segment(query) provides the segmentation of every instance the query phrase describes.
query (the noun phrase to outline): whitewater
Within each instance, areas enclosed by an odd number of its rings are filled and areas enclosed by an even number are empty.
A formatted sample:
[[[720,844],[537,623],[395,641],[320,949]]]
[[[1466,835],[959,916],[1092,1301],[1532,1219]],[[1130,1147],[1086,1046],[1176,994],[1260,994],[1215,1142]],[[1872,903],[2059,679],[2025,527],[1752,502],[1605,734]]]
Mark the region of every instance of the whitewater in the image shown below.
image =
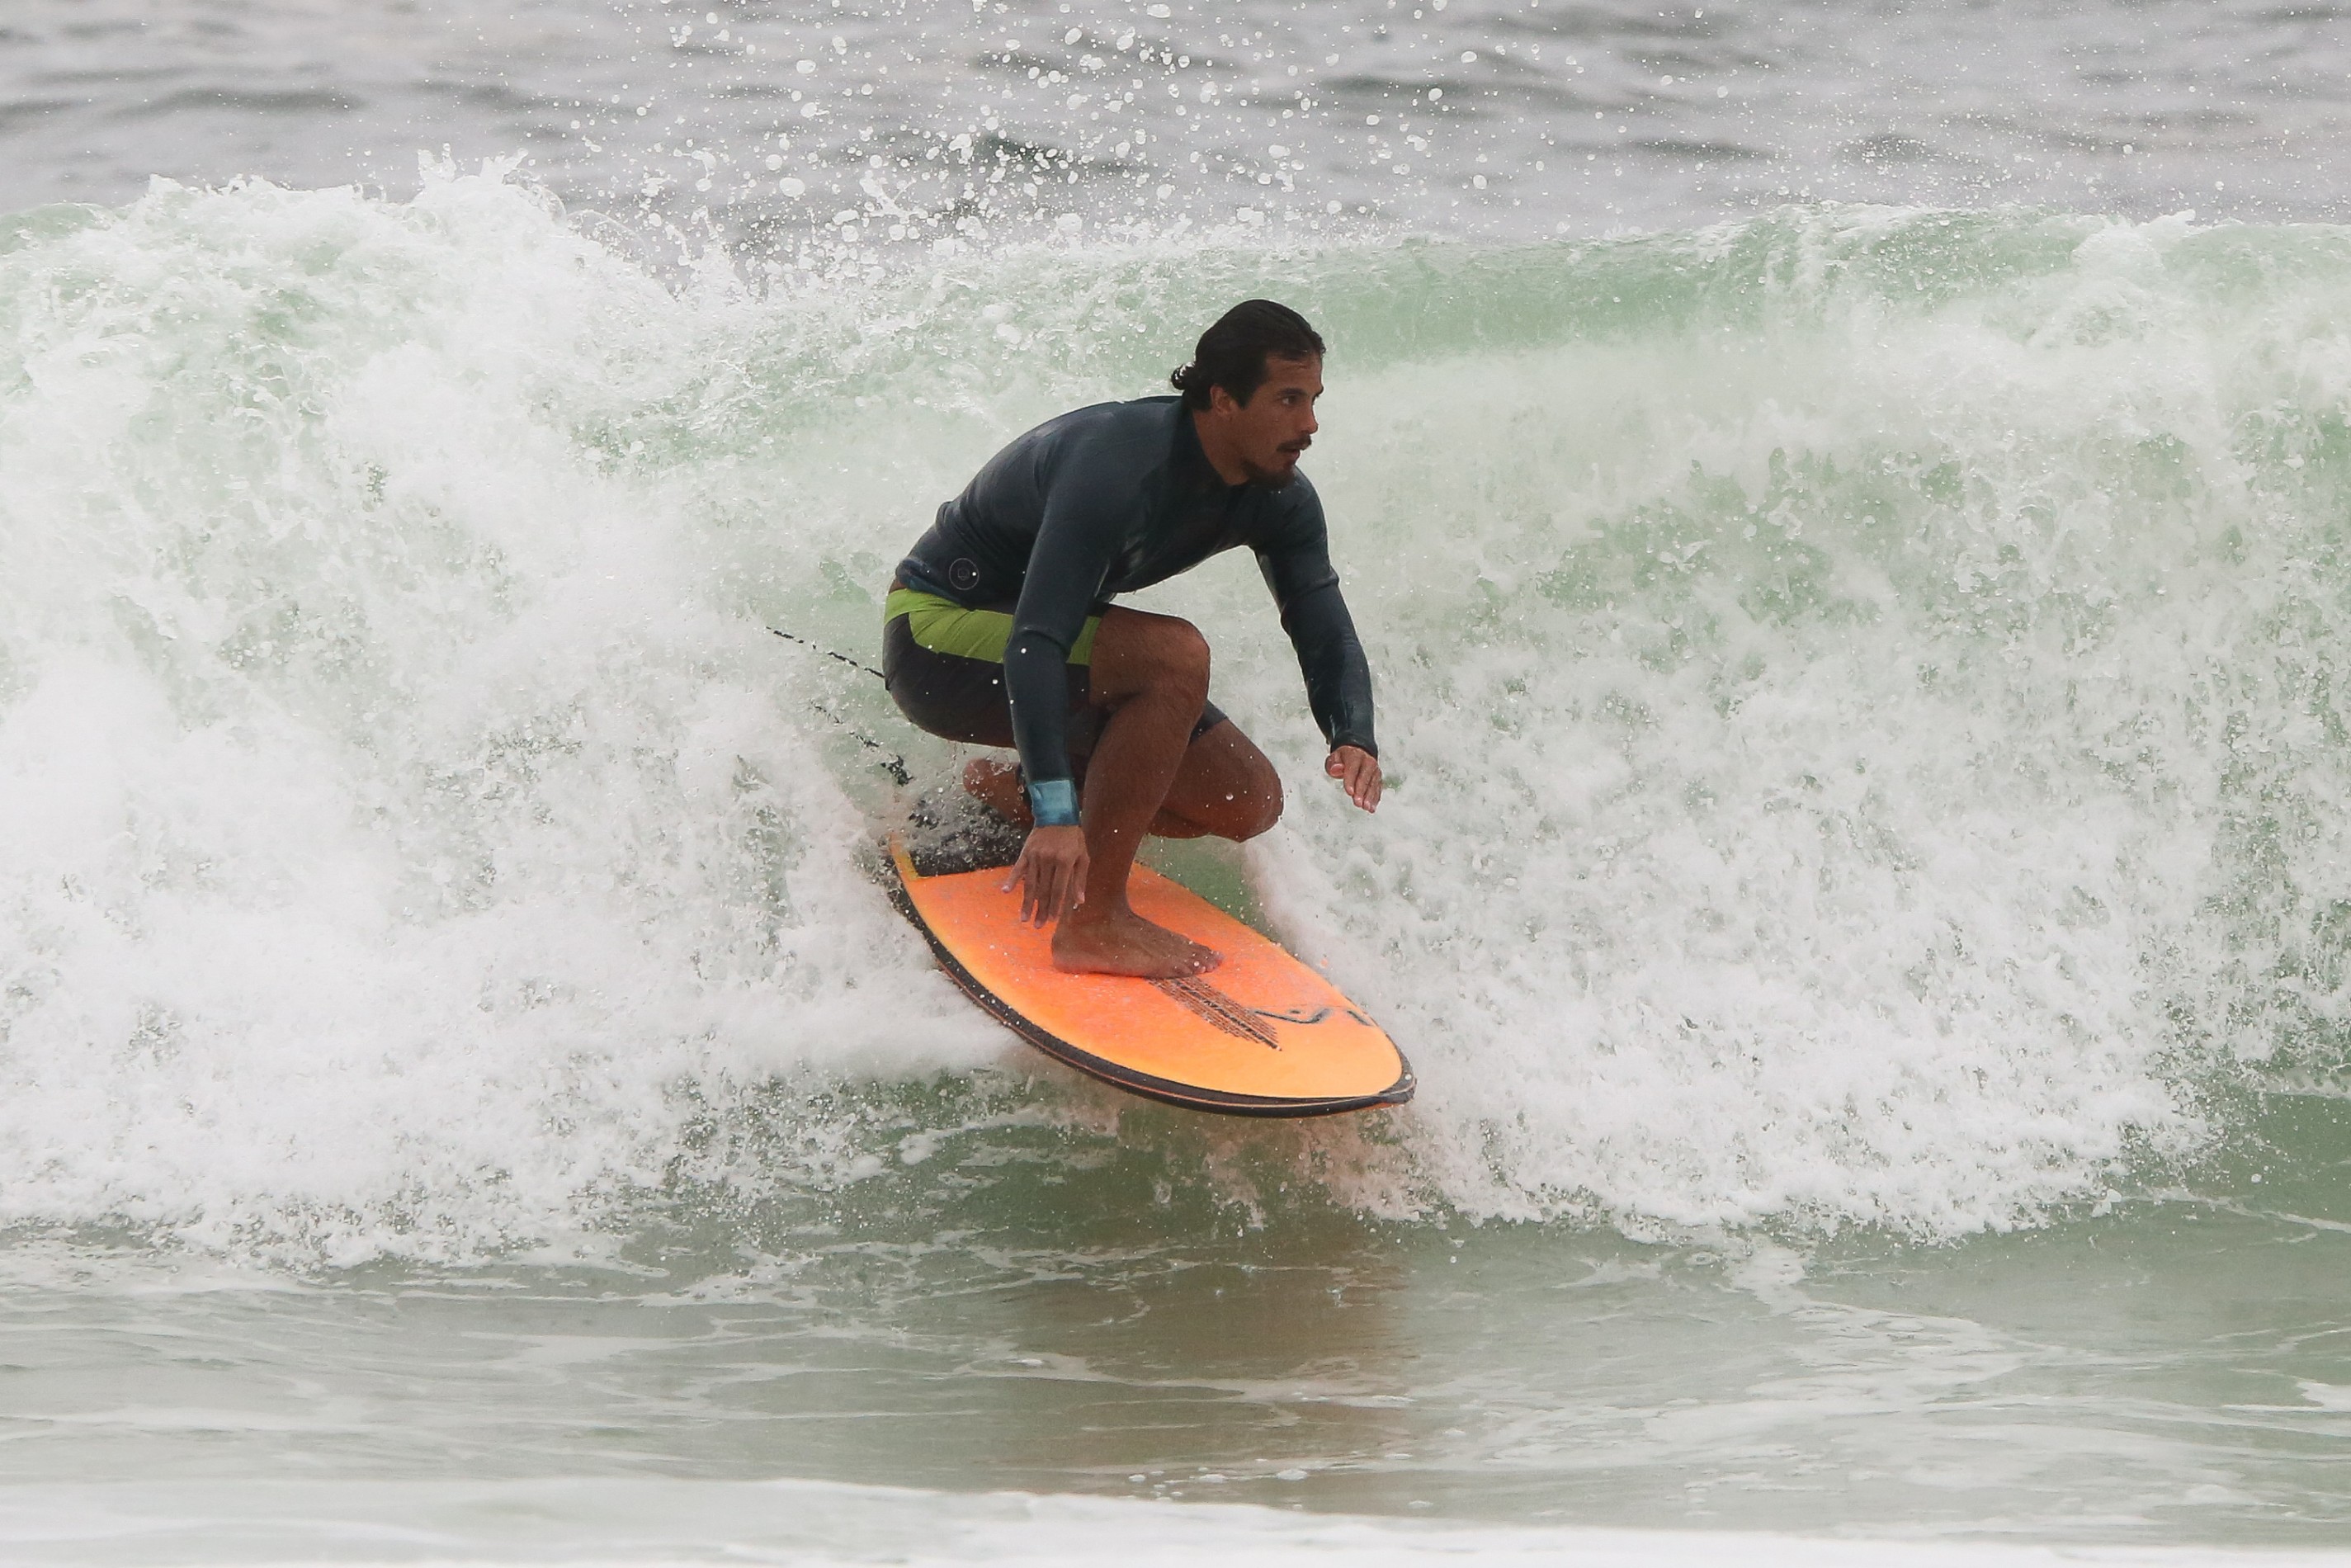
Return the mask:
[[[1151,140],[1279,112],[1262,84],[1201,95],[1173,62],[1225,19],[1165,18],[1172,80],[1124,153],[1060,93],[1089,49],[1129,52],[1090,14],[1054,89],[1071,178],[956,208],[1014,141],[914,133],[892,186],[857,124],[776,109],[805,140],[579,126],[572,163],[430,152],[401,186],[179,174],[155,152],[117,199],[28,203],[0,223],[0,1541],[20,1561],[2310,1561],[2351,1541],[2351,235],[2303,163],[2262,164],[2273,211],[2138,212],[1952,175],[1933,201],[1789,172],[1811,149],[1643,198],[1686,213],[1750,178],[1745,211],[1628,227],[1609,203],[1504,190],[1505,135],[1407,146],[1350,174],[1340,141],[1187,186],[1129,180]],[[1327,970],[1413,1058],[1408,1109],[1293,1126],[1144,1105],[1065,1072],[990,1022],[938,973],[883,891],[873,846],[965,754],[912,730],[855,660],[874,663],[892,565],[945,498],[1006,439],[1084,402],[1148,394],[1237,298],[1280,298],[1332,345],[1309,467],[1373,664],[1390,794],[1374,819],[1321,779],[1322,747],[1254,563],[1228,556],[1135,601],[1196,621],[1216,647],[1215,699],[1267,750],[1289,784],[1275,832],[1241,847],[1164,846],[1156,862]],[[1455,101],[1529,37],[1458,6]],[[795,28],[827,44],[825,16],[667,20],[659,48]],[[906,46],[929,24],[895,13],[847,21],[833,56]],[[1386,94],[1395,39],[1296,95]],[[1045,83],[1029,20],[987,68]],[[1556,149],[1580,103],[1510,133]]]

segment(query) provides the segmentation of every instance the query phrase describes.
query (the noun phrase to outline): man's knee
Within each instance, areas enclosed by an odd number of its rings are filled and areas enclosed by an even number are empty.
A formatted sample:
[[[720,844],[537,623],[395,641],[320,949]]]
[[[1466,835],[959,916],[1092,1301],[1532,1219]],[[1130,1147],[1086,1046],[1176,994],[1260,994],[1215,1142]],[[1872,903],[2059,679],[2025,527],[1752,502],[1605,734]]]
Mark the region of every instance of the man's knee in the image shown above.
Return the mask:
[[[1211,653],[1206,638],[1191,622],[1170,616],[1153,627],[1151,667],[1155,679],[1176,694],[1188,696],[1196,692],[1198,702],[1205,703],[1210,677]]]
[[[1284,803],[1282,786],[1279,775],[1270,765],[1260,758],[1251,769],[1248,791],[1237,804],[1242,808],[1231,836],[1235,841],[1244,841],[1268,831],[1280,819]]]
[[[1246,841],[1267,831],[1281,819],[1281,780],[1274,779],[1249,799],[1250,810],[1241,822],[1241,830],[1232,836],[1235,841]]]

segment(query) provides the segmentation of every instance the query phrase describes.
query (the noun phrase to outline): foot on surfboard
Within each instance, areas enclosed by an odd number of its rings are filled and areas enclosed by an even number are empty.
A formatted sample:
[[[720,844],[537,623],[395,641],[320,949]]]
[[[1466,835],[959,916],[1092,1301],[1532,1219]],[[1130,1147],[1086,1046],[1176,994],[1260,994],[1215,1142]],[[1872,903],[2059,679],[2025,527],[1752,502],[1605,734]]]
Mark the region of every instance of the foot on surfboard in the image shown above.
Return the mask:
[[[954,784],[943,783],[926,792],[914,805],[906,828],[907,847],[924,874],[937,875],[1008,866],[1017,860],[1029,830],[1026,810],[1019,822],[1008,821],[977,798]]]
[[[1111,974],[1066,972],[1054,960],[1057,936],[1019,920],[1018,894],[1005,891],[1002,866],[933,874],[919,866],[910,832],[892,835],[890,850],[903,906],[922,932],[949,978],[998,1020],[1060,1061],[1132,1093],[1198,1111],[1256,1116],[1316,1116],[1403,1103],[1414,1095],[1415,1074],[1384,1032],[1323,977],[1192,892],[1144,866],[1134,867],[1125,914],[1224,956],[1214,975],[1134,978]],[[973,816],[987,815],[952,784],[947,789]]]
[[[1111,974],[1156,979],[1186,977],[1207,973],[1223,961],[1220,953],[1144,919],[1128,910],[1094,916],[1082,905],[1076,913],[1063,918],[1055,928],[1051,948],[1054,967],[1066,972]]]
[[[1032,812],[1027,798],[1020,768],[1017,765],[982,757],[968,761],[963,770],[962,784],[967,794],[993,813],[1024,831],[1032,825]]]

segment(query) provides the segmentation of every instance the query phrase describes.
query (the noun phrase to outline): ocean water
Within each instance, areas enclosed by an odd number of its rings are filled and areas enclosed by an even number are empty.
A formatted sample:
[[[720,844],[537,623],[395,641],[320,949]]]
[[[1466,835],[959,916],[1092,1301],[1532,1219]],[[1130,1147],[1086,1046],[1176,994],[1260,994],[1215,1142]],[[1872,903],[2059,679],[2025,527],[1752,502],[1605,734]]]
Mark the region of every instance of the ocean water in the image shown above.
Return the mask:
[[[27,2],[0,25],[0,1543],[24,1563],[381,1561],[1416,1561],[2342,1562],[2351,1507],[2351,237],[2334,183],[2350,65],[2334,12],[2254,6],[994,5]],[[1423,1087],[1407,1109],[1293,1126],[1192,1117],[1075,1079],[955,994],[880,890],[871,845],[957,757],[900,722],[875,682],[770,630],[871,661],[889,568],[934,508],[1005,438],[1076,402],[1150,392],[1226,303],[1263,292],[1300,306],[1333,344],[1313,473],[1377,680],[1390,798],[1372,820],[1343,808],[1254,569],[1228,558],[1143,597],[1210,632],[1217,695],[1290,780],[1284,824],[1250,846],[1169,847],[1161,862],[1327,969],[1405,1044]]]

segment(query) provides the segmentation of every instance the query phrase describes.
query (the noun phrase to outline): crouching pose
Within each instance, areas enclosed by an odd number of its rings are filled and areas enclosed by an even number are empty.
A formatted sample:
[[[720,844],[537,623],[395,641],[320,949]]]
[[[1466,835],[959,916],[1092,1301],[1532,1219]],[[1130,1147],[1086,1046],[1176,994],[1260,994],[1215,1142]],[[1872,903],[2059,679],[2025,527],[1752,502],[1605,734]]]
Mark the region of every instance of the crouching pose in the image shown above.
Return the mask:
[[[1109,603],[1238,546],[1253,549],[1299,657],[1311,712],[1331,748],[1325,768],[1364,811],[1375,810],[1382,792],[1368,667],[1330,560],[1322,507],[1297,464],[1316,431],[1324,343],[1300,315],[1269,300],[1247,300],[1201,336],[1193,361],[1170,378],[1179,394],[1096,405],[1068,413],[1022,435],[990,460],[901,562],[886,600],[883,670],[893,699],[916,726],[951,740],[1018,748],[1020,768],[979,760],[966,770],[967,788],[1029,831],[1007,885],[1020,888],[1022,919],[1055,923],[1053,958],[1064,969],[1165,977],[1205,972],[1219,955],[1134,914],[1126,883],[1142,836],[1249,838],[1270,828],[1282,810],[1280,781],[1264,754],[1209,701],[1210,648],[1190,622]]]

